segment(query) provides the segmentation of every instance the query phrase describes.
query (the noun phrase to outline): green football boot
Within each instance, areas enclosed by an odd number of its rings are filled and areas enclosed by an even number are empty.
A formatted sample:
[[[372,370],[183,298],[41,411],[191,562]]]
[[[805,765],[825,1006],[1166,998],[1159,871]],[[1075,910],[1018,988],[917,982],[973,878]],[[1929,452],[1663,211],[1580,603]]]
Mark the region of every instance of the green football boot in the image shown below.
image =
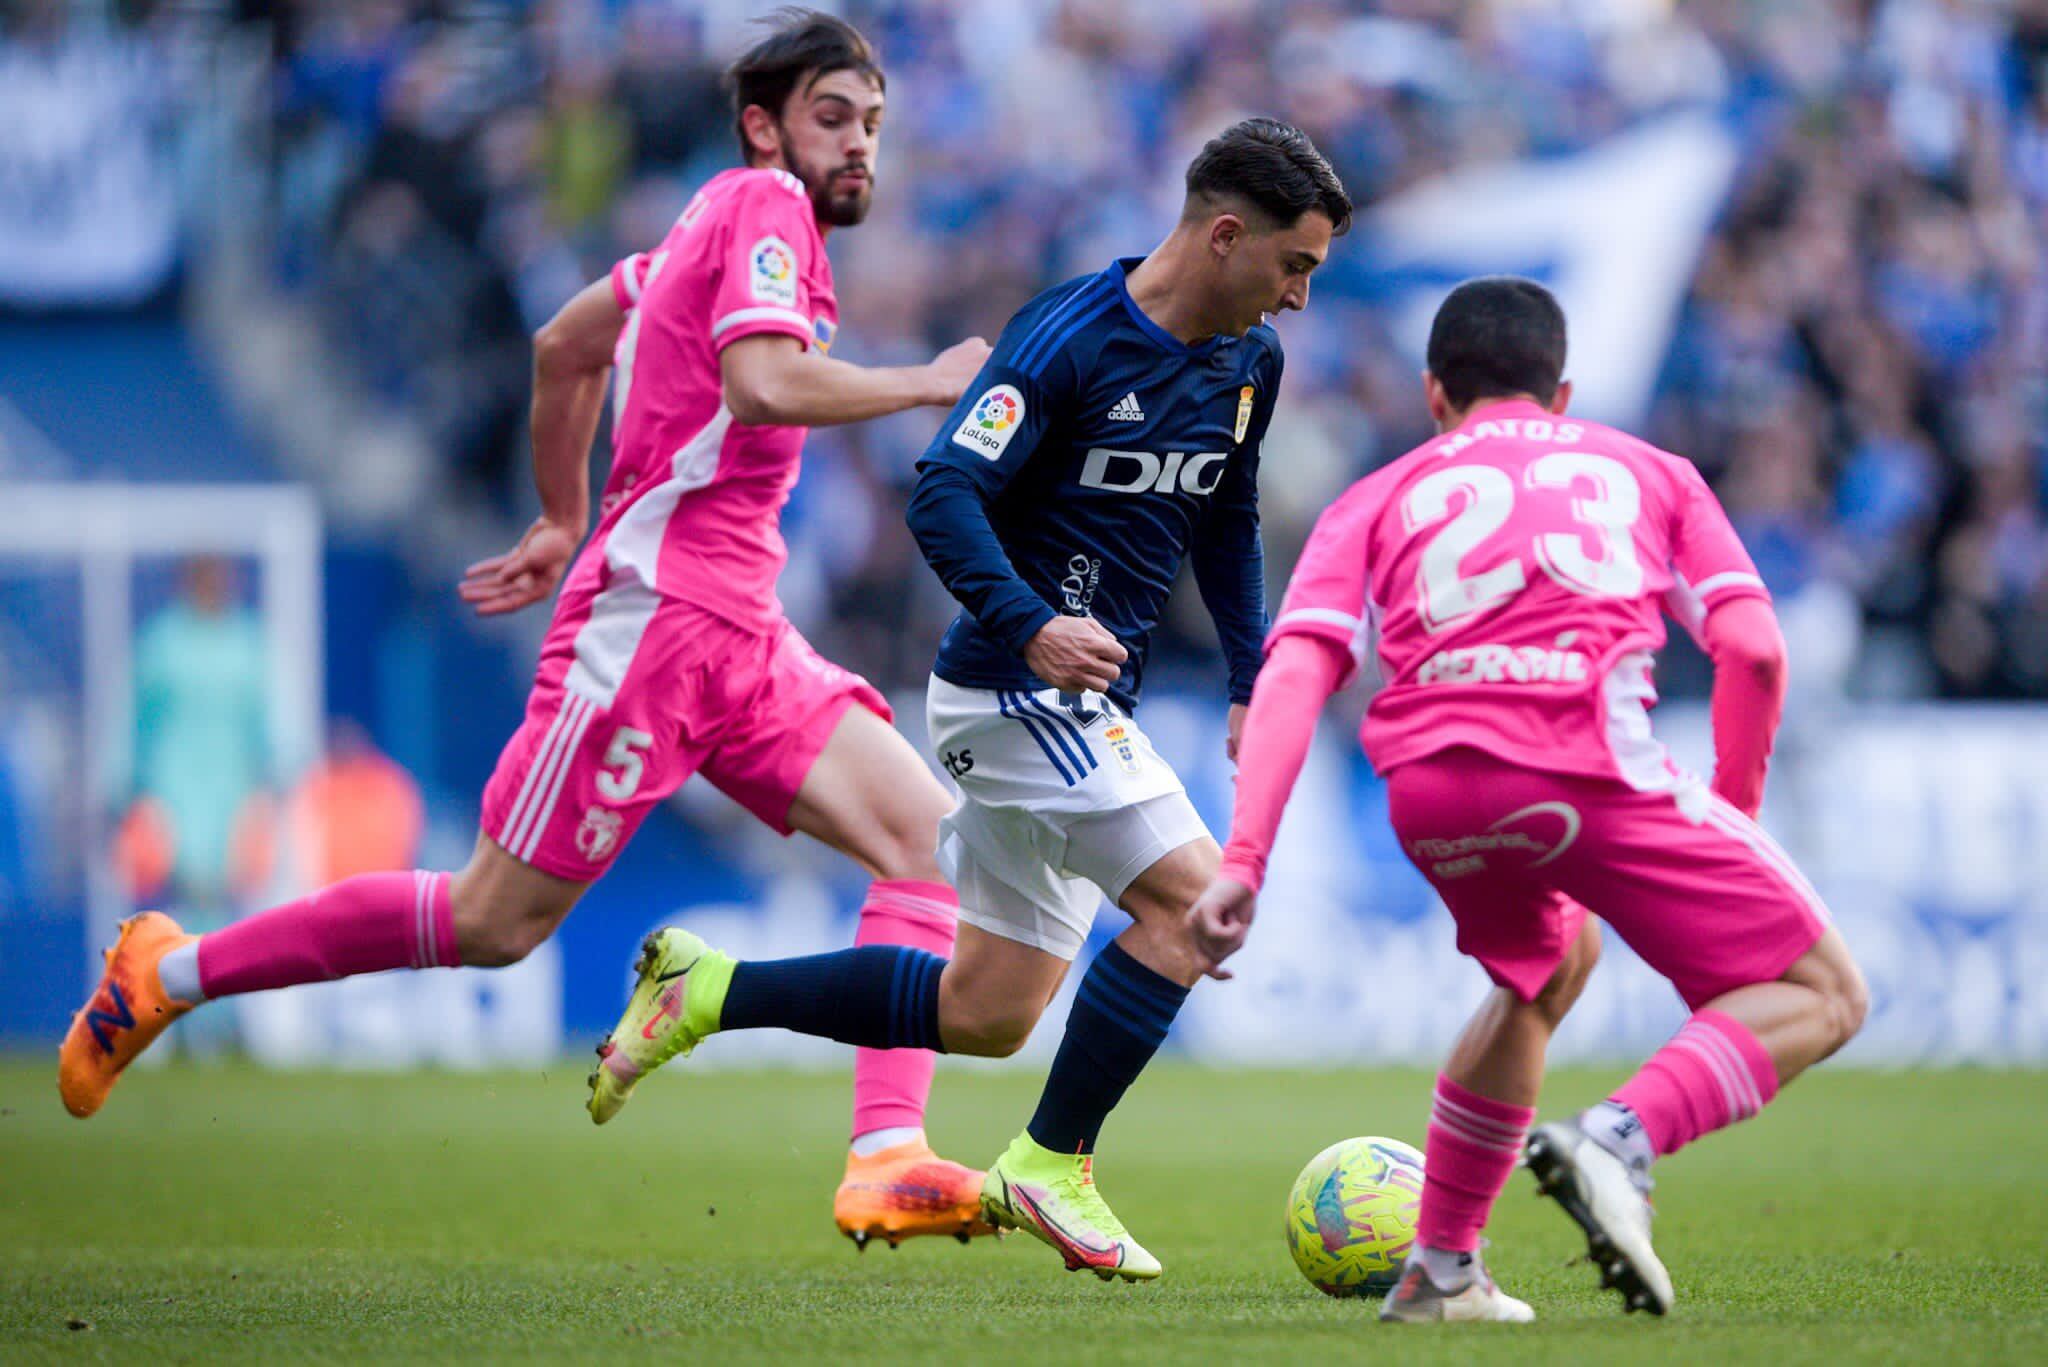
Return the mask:
[[[622,1109],[641,1078],[680,1054],[687,1054],[716,1030],[736,962],[728,955],[708,948],[698,935],[672,926],[647,937],[636,965],[638,979],[625,1011],[611,1035],[596,1048],[600,1063],[589,1075],[590,1099],[587,1107],[595,1124],[605,1124]]]
[[[980,1202],[985,1219],[1000,1229],[1021,1229],[1060,1252],[1069,1271],[1087,1268],[1102,1279],[1151,1280],[1161,1276],[1162,1264],[1131,1236],[1098,1193],[1092,1171],[1092,1155],[1058,1154],[1035,1143],[1027,1133],[1019,1135],[986,1174]]]

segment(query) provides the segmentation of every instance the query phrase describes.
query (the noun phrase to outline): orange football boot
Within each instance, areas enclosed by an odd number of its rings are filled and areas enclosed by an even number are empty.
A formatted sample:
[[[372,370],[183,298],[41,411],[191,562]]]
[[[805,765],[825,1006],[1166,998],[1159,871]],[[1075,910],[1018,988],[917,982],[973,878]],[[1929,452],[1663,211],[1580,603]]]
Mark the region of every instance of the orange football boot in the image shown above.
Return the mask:
[[[920,1137],[864,1157],[849,1152],[844,1179],[835,1193],[834,1214],[838,1227],[862,1252],[872,1238],[880,1237],[894,1248],[905,1239],[925,1235],[951,1235],[966,1244],[973,1236],[996,1233],[980,1214],[981,1173],[937,1156]]]
[[[64,1105],[73,1116],[86,1119],[99,1110],[123,1070],[192,1004],[171,999],[163,990],[156,968],[165,953],[197,938],[184,932],[170,916],[152,910],[124,921],[115,947],[105,952],[106,970],[84,1008],[75,1014],[60,1050],[59,1085]]]

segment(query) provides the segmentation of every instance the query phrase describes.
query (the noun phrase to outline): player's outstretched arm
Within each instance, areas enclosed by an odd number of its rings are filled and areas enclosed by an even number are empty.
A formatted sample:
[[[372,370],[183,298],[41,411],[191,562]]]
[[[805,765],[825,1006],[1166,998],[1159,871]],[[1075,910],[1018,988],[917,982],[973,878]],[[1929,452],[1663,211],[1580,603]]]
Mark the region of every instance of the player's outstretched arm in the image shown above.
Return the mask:
[[[1352,662],[1344,647],[1323,637],[1280,636],[1258,677],[1240,743],[1237,789],[1231,832],[1217,877],[1188,913],[1189,930],[1209,976],[1225,980],[1232,975],[1220,965],[1243,945],[1256,912],[1256,900],[1284,808],[1305,761],[1321,709],[1349,672]]]
[[[922,367],[863,367],[824,356],[785,333],[760,333],[736,340],[719,354],[725,404],[737,422],[747,425],[820,427],[864,421],[920,406],[952,406],[986,360],[991,348],[979,336],[957,343]]]
[[[1781,715],[1787,686],[1786,647],[1770,602],[1756,596],[1725,600],[1707,613],[1701,632],[1715,672],[1709,708],[1716,758],[1712,790],[1749,816],[1755,816],[1761,805],[1768,761]]]
[[[458,592],[482,616],[518,610],[553,594],[589,524],[588,459],[602,410],[613,355],[626,315],[609,277],[585,287],[536,333],[530,428],[535,480],[542,511],[512,551],[469,566]]]

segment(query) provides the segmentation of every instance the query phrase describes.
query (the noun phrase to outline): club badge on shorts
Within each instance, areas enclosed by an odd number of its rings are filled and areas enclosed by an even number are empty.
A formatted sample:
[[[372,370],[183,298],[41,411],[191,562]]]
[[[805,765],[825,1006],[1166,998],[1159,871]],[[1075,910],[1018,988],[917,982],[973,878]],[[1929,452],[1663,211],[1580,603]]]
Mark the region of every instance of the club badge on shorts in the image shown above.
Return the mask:
[[[576,847],[585,859],[594,863],[603,860],[612,850],[617,843],[623,822],[619,814],[604,807],[593,806],[587,808],[575,836]]]
[[[1241,388],[1235,422],[1233,442],[1240,443],[1244,441],[1251,417],[1253,408],[1255,389],[1254,385],[1246,385]]]
[[[1120,722],[1114,722],[1104,731],[1104,740],[1112,747],[1122,767],[1128,773],[1137,774],[1141,767],[1128,729]]]

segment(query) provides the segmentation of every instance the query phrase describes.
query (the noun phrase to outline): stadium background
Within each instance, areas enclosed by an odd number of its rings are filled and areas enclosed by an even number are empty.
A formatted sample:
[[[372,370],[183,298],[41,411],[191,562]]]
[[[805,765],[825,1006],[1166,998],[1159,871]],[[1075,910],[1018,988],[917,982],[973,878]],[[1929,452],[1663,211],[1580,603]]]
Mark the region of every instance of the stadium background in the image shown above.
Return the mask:
[[[891,73],[875,215],[832,243],[845,323],[834,354],[865,362],[918,358],[969,331],[989,335],[1037,288],[1156,242],[1177,208],[1179,172],[1202,139],[1246,112],[1278,113],[1311,131],[1367,211],[1282,331],[1290,362],[1263,483],[1275,593],[1316,511],[1344,484],[1422,436],[1417,343],[1443,287],[1474,271],[1519,270],[1552,282],[1571,310],[1582,406],[1694,457],[1716,484],[1777,596],[1793,651],[1794,691],[1765,817],[1813,872],[1874,982],[1873,1020],[1848,1056],[1868,1062],[2048,1061],[2048,521],[2048,4],[2038,0],[1858,0],[1676,4],[1645,0],[1405,0],[1367,7],[1289,0],[933,0],[843,7],[878,39]],[[530,511],[522,432],[530,330],[619,255],[657,240],[693,186],[734,156],[716,71],[761,5],[681,0],[14,3],[0,49],[0,1041],[46,1049],[87,981],[92,950],[140,892],[201,920],[230,916],[339,868],[465,857],[481,783],[518,714],[542,617],[486,627],[464,617],[452,591],[461,564],[510,543]],[[548,1058],[608,1025],[638,936],[675,917],[748,954],[844,944],[859,886],[838,860],[765,834],[695,785],[654,821],[554,943],[514,970],[368,979],[247,1002],[183,1042],[293,1062],[480,1064]],[[1382,792],[1333,720],[1282,838],[1264,919],[1236,983],[1196,993],[1175,1042],[1197,1058],[1296,1062],[1433,1059],[1483,986],[1384,828]],[[813,437],[788,528],[787,607],[825,653],[887,687],[915,737],[924,669],[951,607],[900,525],[910,466],[937,417],[921,413]],[[1162,644],[1146,720],[1219,830],[1230,799],[1214,643],[1190,594]],[[1679,1018],[1669,992],[1616,952],[1561,1041],[1571,1057],[1638,1055]],[[1704,765],[1703,663],[1674,645],[1659,727]],[[835,1061],[833,1047],[762,1037],[712,1051],[725,1060]]]

